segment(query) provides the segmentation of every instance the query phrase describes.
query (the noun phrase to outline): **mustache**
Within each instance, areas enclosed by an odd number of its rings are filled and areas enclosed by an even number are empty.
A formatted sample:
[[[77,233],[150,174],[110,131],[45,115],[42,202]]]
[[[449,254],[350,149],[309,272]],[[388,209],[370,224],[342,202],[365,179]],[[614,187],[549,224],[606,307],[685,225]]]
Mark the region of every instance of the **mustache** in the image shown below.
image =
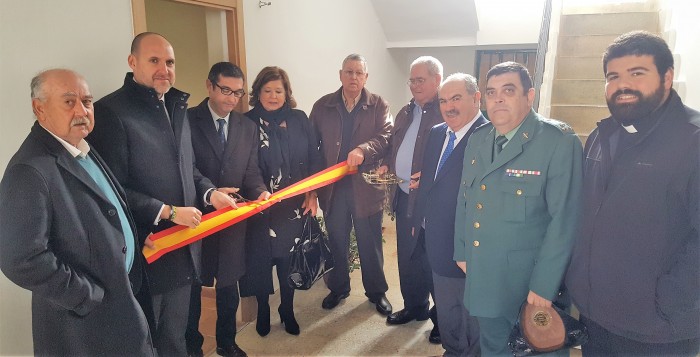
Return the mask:
[[[450,116],[457,116],[461,113],[459,111],[455,109],[452,109],[445,112],[445,115]]]
[[[78,117],[80,118],[75,118],[70,122],[71,126],[83,125],[85,124],[89,125],[90,123],[90,119],[87,117]]]
[[[612,100],[616,100],[620,95],[634,95],[638,97],[639,98],[643,98],[643,94],[639,91],[628,89],[623,89],[615,92],[612,96]]]

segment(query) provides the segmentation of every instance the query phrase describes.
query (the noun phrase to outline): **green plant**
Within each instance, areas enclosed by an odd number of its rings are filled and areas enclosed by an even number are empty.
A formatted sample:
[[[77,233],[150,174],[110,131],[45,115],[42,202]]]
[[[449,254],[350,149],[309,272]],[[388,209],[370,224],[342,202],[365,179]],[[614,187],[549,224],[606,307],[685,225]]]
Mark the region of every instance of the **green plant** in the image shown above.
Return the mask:
[[[357,244],[356,236],[354,228],[350,231],[350,244],[348,258],[348,265],[350,274],[356,269],[360,269],[360,263],[359,252]],[[319,221],[321,229],[326,237],[329,237],[326,227],[324,217],[317,217]]]

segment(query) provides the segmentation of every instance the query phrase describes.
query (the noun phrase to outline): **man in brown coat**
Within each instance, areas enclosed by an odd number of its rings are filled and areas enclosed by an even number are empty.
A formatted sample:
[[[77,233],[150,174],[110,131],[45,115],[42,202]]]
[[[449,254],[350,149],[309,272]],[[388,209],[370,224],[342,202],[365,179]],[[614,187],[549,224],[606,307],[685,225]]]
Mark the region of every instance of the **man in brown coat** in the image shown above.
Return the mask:
[[[329,295],[323,300],[322,307],[330,310],[350,294],[350,285],[348,262],[350,228],[354,225],[362,267],[361,271],[365,294],[383,316],[391,314],[392,307],[385,295],[388,288],[383,269],[382,237],[381,230],[383,201],[385,196],[382,187],[367,184],[360,175],[351,175],[319,191],[319,201],[325,217],[330,240],[330,249],[337,264],[329,274]],[[387,147],[392,121],[387,102],[378,95],[370,93],[364,86],[368,76],[365,57],[352,53],[344,59],[339,75],[342,85],[340,89],[321,98],[315,103],[309,117],[317,133],[320,148],[326,167],[345,161],[352,166],[359,166],[361,172],[377,167]]]

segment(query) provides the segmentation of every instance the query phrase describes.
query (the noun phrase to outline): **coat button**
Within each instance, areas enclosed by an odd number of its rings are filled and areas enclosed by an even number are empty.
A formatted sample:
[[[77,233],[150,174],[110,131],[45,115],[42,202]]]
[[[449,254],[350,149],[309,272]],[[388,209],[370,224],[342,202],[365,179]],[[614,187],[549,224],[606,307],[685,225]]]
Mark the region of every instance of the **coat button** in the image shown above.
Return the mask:
[[[481,190],[484,191],[486,190],[486,185],[482,184],[480,187]]]
[[[114,209],[109,209],[108,211],[108,215],[110,216],[114,216],[116,214],[116,210]]]
[[[127,250],[126,246],[125,245],[122,249],[122,253],[125,254],[126,254]]]
[[[521,194],[522,196],[523,191],[521,189],[517,189],[516,191],[516,195],[520,196]]]
[[[336,146],[340,146],[340,142],[336,142]]]
[[[477,209],[480,210],[484,207],[483,206],[481,203],[477,203],[476,206]]]
[[[478,222],[474,222],[474,223],[473,225],[475,229],[481,228],[480,227],[480,223]]]
[[[477,160],[473,159],[471,161],[471,165],[475,165],[476,161]]]
[[[473,243],[474,248],[475,247],[478,247],[480,244],[480,242],[475,240]]]

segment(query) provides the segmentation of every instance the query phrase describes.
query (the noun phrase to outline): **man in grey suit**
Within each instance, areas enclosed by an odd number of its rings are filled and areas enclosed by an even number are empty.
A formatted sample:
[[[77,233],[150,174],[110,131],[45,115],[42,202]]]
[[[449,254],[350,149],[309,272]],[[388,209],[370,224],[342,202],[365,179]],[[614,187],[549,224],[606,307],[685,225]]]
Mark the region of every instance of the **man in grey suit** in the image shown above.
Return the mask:
[[[435,302],[442,345],[445,349],[445,356],[478,356],[480,351],[478,322],[469,313],[462,302],[465,288],[465,274],[457,265],[453,259],[455,209],[465,147],[472,132],[487,122],[480,111],[480,101],[481,97],[475,77],[467,74],[457,73],[449,76],[440,86],[438,95],[441,114],[445,122],[433,127],[428,136],[422,166],[422,172],[417,198],[414,230],[419,239],[424,241],[428,259],[431,267]]]
[[[100,157],[84,139],[92,131],[94,124],[92,96],[84,79],[72,70],[55,69],[40,73],[31,82],[32,106],[37,120],[20,148],[10,161],[0,184],[0,268],[11,281],[32,292],[32,324],[35,355],[94,356],[120,355],[154,356],[146,318],[134,295],[142,286],[144,260],[137,241],[135,228],[122,188]]]
[[[195,228],[201,222],[202,212],[194,206],[214,205],[217,209],[236,204],[227,194],[216,190],[214,185],[195,168],[190,128],[186,114],[188,94],[172,87],[175,81],[175,58],[173,48],[162,35],[147,32],[137,35],[132,42],[128,63],[133,72],[127,73],[122,87],[95,103],[95,114],[98,123],[90,137],[90,143],[105,154],[104,158],[125,190],[137,224],[140,241],[150,244],[148,234],[179,225]],[[160,356],[186,356],[185,336],[191,287],[200,274],[201,262],[201,240],[169,253],[147,266],[155,318],[152,324],[154,344]]]

